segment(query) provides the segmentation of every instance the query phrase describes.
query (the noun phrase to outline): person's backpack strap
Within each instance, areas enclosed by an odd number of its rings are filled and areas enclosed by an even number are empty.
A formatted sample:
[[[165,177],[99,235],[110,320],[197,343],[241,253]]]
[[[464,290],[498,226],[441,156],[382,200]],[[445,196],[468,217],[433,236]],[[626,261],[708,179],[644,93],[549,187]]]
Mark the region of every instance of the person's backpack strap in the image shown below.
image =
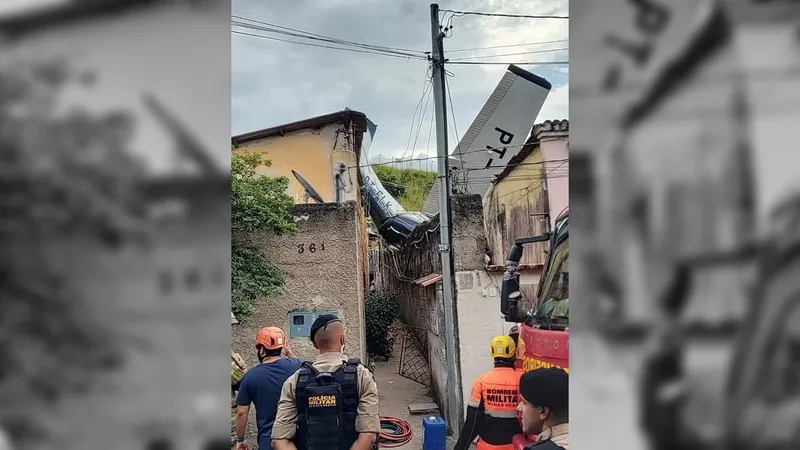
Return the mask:
[[[360,364],[360,358],[350,358],[336,371],[334,375],[338,384],[341,386],[344,399],[345,408],[344,413],[353,413],[357,411],[359,399],[358,384],[358,367]]]
[[[544,440],[535,442],[532,444],[525,447],[526,449],[545,450],[565,450],[564,448],[558,445],[548,438]]]
[[[298,412],[298,415],[307,413],[306,412],[308,401],[308,396],[306,390],[306,388],[318,373],[318,372],[311,362],[306,361],[302,363],[298,372],[298,376],[295,388],[295,401]]]

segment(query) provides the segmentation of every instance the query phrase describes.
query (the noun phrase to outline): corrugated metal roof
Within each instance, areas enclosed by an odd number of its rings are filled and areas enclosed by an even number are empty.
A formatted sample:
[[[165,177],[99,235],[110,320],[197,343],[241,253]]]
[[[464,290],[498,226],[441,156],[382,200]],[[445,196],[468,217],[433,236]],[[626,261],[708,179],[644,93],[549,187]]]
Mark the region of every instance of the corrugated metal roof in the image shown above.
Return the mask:
[[[365,130],[366,128],[366,117],[363,112],[347,109],[286,124],[263,129],[231,137],[232,145],[235,146],[252,141],[274,136],[278,136],[291,132],[308,129],[319,128],[332,124],[340,122],[349,124],[355,123]],[[360,143],[353,148],[360,148]]]
[[[418,279],[412,282],[412,284],[423,287],[427,287],[436,283],[442,280],[443,276],[440,274],[434,273]]]

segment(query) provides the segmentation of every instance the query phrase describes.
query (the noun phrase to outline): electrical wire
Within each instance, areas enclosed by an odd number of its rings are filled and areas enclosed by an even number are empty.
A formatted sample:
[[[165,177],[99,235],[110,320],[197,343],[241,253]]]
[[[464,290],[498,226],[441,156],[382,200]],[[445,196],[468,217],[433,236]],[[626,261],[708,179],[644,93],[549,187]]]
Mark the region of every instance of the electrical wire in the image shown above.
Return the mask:
[[[413,437],[413,432],[408,422],[399,418],[388,416],[380,416],[381,431],[378,438],[378,445],[382,448],[398,448],[409,443]]]
[[[445,72],[445,83],[446,91],[449,103],[453,126],[455,134],[456,142],[455,141],[456,146],[455,150],[457,150],[460,145],[460,139],[457,127],[456,117],[448,78],[448,72]],[[463,159],[461,159],[461,170],[464,171],[463,163]],[[455,75],[449,74],[451,76]]]
[[[423,100],[430,97],[428,97],[430,90],[432,90],[432,80],[429,76],[428,72],[426,72],[425,79],[423,86],[423,91],[421,96],[415,108],[414,112],[412,116],[412,121],[407,141],[407,146],[400,159],[404,159],[411,147],[411,139],[417,119],[417,115],[421,106],[422,106]],[[427,111],[427,101],[425,107]],[[412,155],[413,157],[413,150]],[[419,128],[418,131],[419,134]]]
[[[446,64],[455,65],[514,65],[518,66],[527,65],[569,65],[569,61],[538,61],[516,62],[492,62],[470,61],[462,61],[457,60],[453,61],[446,61]]]
[[[440,156],[428,156],[419,158],[415,158],[374,163],[368,165],[388,165],[400,163],[415,162],[430,160],[437,160],[444,157]],[[451,157],[462,156],[479,153],[484,153],[488,151],[485,149],[478,149],[457,154],[459,155],[451,154],[446,157]],[[502,147],[506,149],[512,149],[525,147],[527,145],[535,145],[531,143],[525,143],[523,144],[519,144],[504,146]],[[346,168],[360,167],[357,165],[349,166]],[[479,170],[477,169],[466,169],[469,170]],[[489,166],[492,167],[499,167],[497,166]]]
[[[463,16],[468,15],[492,17],[520,18],[535,19],[559,19],[568,20],[570,16],[548,15],[528,15],[518,14],[496,13],[469,11],[445,10],[439,10],[444,13],[451,13],[455,16],[456,15]]]
[[[545,53],[561,51],[569,51],[569,47],[563,47],[561,48],[540,50],[534,51],[520,52],[510,53],[491,55],[481,55],[464,57],[449,59],[446,61],[457,61],[477,59],[484,58],[491,58],[507,56],[514,56],[532,54]]]
[[[479,47],[459,49],[448,50],[447,53],[453,53],[469,51],[482,50],[496,49],[503,48],[520,47],[524,46],[550,44],[570,42],[568,39],[560,39],[562,40],[541,41],[528,43],[510,44],[493,46]]]
[[[278,25],[241,16],[232,15],[231,17],[240,21],[232,20],[237,26],[264,30],[308,39],[317,40],[344,45],[356,46],[369,49],[407,54],[424,55],[428,53],[424,51],[394,47],[380,46],[341,39],[314,33],[294,28]],[[266,26],[266,28],[255,25],[242,22],[242,20]]]
[[[425,104],[423,108],[423,113],[417,125],[417,132],[413,144],[411,152],[412,152],[412,157],[416,150],[416,146],[421,132],[421,128],[426,115],[427,115],[428,107],[430,100],[433,96],[433,89],[431,89],[427,98],[426,99]],[[431,85],[432,88],[432,82]]]
[[[404,56],[387,53],[349,48],[330,46],[289,40],[256,34],[232,30],[231,33],[240,35],[253,37],[275,41],[295,44],[328,49],[347,51],[355,53],[371,54],[406,59],[414,59],[427,60],[423,57],[418,58],[411,56]]]
[[[549,178],[550,173],[562,166],[567,162],[563,162],[552,169],[542,177],[538,181],[538,185],[536,181],[525,187],[509,192],[498,197],[495,199],[497,200],[501,199],[510,195],[525,191],[529,192],[533,189],[537,189],[541,186],[543,182]]]

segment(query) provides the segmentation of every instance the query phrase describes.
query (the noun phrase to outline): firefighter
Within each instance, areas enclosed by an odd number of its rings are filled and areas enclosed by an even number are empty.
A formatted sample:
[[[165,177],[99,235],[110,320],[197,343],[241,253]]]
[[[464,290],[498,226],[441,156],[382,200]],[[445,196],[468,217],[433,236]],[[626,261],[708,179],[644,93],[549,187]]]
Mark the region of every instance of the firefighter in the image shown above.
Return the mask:
[[[518,390],[519,382],[522,372],[515,370],[516,343],[512,337],[505,335],[493,337],[489,351],[494,361],[494,368],[480,376],[474,382],[468,404],[466,419],[454,450],[467,450],[475,437],[479,438],[477,450],[513,450],[512,440],[514,435],[523,433],[516,412],[519,401]]]
[[[236,395],[239,389],[242,380],[245,374],[247,367],[246,363],[238,353],[231,351],[231,448],[235,447],[235,441],[236,435],[235,426],[237,405],[236,404]]]
[[[272,430],[273,448],[277,450],[368,450],[374,447],[381,429],[378,407],[377,386],[369,370],[364,367],[357,358],[348,359],[343,353],[345,342],[345,328],[341,320],[334,314],[324,314],[315,319],[310,331],[310,338],[319,354],[313,363],[305,362],[297,373],[291,376],[283,386],[276,419]]]
[[[518,409],[522,417],[523,429],[525,433],[538,435],[536,441],[525,447],[526,449],[545,450],[569,450],[568,434],[569,430],[568,410],[569,402],[568,396],[569,384],[568,374],[564,370],[557,368],[543,368],[523,373],[518,384],[521,398]]]
[[[262,449],[270,449],[273,423],[276,417],[279,400],[283,383],[299,369],[301,361],[295,357],[289,346],[284,332],[279,327],[266,327],[260,329],[255,339],[255,347],[260,364],[253,367],[244,375],[236,400],[237,408],[235,427],[237,450],[249,450],[252,446],[245,440],[246,426],[251,404],[255,405],[258,431],[258,447]]]

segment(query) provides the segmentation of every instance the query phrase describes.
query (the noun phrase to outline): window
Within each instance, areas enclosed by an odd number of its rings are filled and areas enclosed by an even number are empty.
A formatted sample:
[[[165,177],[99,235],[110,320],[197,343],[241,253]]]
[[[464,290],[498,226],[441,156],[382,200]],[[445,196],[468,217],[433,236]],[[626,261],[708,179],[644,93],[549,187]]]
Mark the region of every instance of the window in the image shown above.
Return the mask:
[[[568,242],[565,242],[557,248],[553,256],[552,265],[546,276],[542,291],[542,295],[538,302],[534,316],[547,316],[554,320],[558,325],[569,326],[569,274],[568,259],[569,253]]]
[[[597,183],[594,174],[594,164],[593,157],[587,152],[576,152],[570,154],[569,184],[570,202],[581,204],[581,208],[575,208],[580,212],[579,217],[584,217],[583,221],[588,229],[594,229],[596,222],[595,202],[596,202],[595,192]]]
[[[507,233],[506,212],[505,205],[501,205],[500,209],[500,213],[496,216],[497,225],[500,232],[503,244],[507,244],[506,246],[511,245],[507,242]]]

